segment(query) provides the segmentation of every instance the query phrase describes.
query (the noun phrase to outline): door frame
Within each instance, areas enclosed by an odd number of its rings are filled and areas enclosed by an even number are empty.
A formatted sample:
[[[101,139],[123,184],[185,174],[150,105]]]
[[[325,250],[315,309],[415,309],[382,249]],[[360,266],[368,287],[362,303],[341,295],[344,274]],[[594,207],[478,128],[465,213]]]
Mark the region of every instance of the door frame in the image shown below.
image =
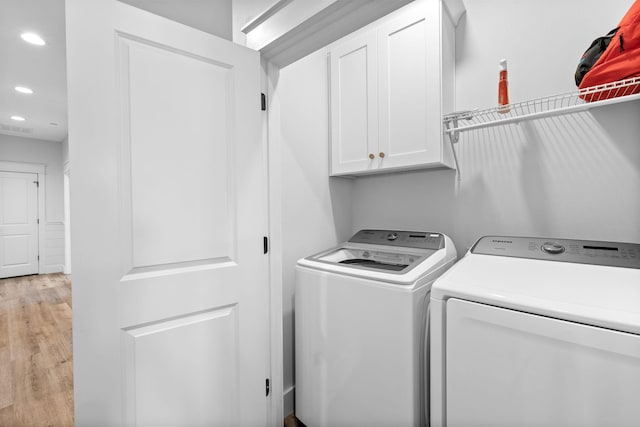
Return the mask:
[[[262,89],[266,96],[266,116],[263,121],[263,137],[268,185],[267,198],[268,207],[269,259],[270,275],[269,279],[270,297],[270,335],[269,339],[270,351],[271,398],[269,405],[268,420],[272,426],[280,426],[288,414],[285,413],[286,399],[293,399],[293,390],[284,391],[284,384],[283,289],[282,208],[282,192],[280,118],[280,105],[276,94],[279,71],[279,67],[267,60],[261,54],[261,67]]]
[[[69,161],[66,161],[63,166],[63,187],[64,209],[65,257],[63,273],[69,275],[71,274],[71,241],[70,208],[70,191],[71,169]]]
[[[46,173],[46,165],[37,163],[18,162],[0,161],[0,171],[22,173],[29,173],[36,174],[39,185],[37,190],[38,208],[38,215],[39,221],[37,229],[38,231],[38,274],[44,274],[45,270],[46,247],[45,244],[45,229],[46,219],[45,215]]]

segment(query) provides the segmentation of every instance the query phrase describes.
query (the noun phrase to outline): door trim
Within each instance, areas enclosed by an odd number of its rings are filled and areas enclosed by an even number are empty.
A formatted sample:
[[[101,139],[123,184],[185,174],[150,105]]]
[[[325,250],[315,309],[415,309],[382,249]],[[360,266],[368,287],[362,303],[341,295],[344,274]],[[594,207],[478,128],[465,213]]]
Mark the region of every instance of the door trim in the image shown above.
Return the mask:
[[[270,302],[270,352],[271,392],[270,405],[268,414],[270,425],[276,426],[282,425],[285,415],[285,404],[284,381],[283,292],[282,205],[282,192],[280,118],[280,108],[279,99],[276,94],[280,67],[262,58],[261,62],[262,68],[263,90],[267,95],[266,121],[263,139],[266,145],[267,155],[268,199],[269,234]]]
[[[69,161],[66,161],[63,166],[63,181],[64,215],[65,250],[64,266],[63,273],[66,274],[71,274],[71,241],[70,208],[70,201],[71,169]]]
[[[37,174],[39,183],[38,192],[38,215],[39,221],[38,228],[38,274],[45,274],[45,269],[46,250],[45,241],[45,226],[47,222],[45,214],[46,174],[46,165],[44,164],[21,162],[0,161],[0,171],[8,172],[27,173]]]

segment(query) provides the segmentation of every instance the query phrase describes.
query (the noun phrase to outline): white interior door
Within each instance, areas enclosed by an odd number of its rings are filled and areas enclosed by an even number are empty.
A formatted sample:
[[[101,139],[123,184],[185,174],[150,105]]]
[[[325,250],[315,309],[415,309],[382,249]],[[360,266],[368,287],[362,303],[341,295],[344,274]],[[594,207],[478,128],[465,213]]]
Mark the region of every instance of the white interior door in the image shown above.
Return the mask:
[[[266,174],[260,126],[260,73],[258,53],[202,32],[112,0],[66,0],[69,105],[70,159],[74,176],[71,186],[74,324],[74,376],[77,425],[263,426],[268,418],[264,384],[268,374],[269,296],[268,257],[263,250],[263,238],[266,234]]]
[[[0,172],[0,278],[11,277],[38,273],[38,175],[30,173]]]

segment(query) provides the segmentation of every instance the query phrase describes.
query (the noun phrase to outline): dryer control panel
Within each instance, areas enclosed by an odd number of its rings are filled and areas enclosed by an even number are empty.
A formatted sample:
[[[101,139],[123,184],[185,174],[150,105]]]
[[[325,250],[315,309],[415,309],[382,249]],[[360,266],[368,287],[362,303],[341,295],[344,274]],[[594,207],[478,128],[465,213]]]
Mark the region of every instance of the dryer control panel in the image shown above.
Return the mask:
[[[640,244],[565,239],[498,236],[485,236],[478,240],[471,249],[471,253],[490,255],[535,259],[619,267],[640,269]]]

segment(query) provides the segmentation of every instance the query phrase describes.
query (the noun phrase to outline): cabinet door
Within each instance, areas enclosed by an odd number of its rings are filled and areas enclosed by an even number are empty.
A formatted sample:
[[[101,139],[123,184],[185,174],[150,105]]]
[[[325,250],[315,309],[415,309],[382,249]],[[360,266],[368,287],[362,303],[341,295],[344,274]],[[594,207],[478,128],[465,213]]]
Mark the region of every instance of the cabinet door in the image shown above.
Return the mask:
[[[376,33],[372,32],[359,37],[350,39],[332,49],[330,54],[331,122],[331,175],[338,175],[362,172],[379,168],[377,155],[378,135],[377,108],[378,103],[377,86],[377,46]]]
[[[403,168],[441,162],[440,101],[441,97],[439,91],[433,93],[427,82],[434,82],[439,89],[439,52],[437,35],[433,40],[434,29],[438,29],[437,14],[429,15],[434,17],[427,20],[425,6],[421,2],[406,10],[401,16],[381,26],[378,32],[379,46],[379,152],[375,154],[381,158],[381,168]],[[434,71],[436,75],[428,79],[428,75]]]

